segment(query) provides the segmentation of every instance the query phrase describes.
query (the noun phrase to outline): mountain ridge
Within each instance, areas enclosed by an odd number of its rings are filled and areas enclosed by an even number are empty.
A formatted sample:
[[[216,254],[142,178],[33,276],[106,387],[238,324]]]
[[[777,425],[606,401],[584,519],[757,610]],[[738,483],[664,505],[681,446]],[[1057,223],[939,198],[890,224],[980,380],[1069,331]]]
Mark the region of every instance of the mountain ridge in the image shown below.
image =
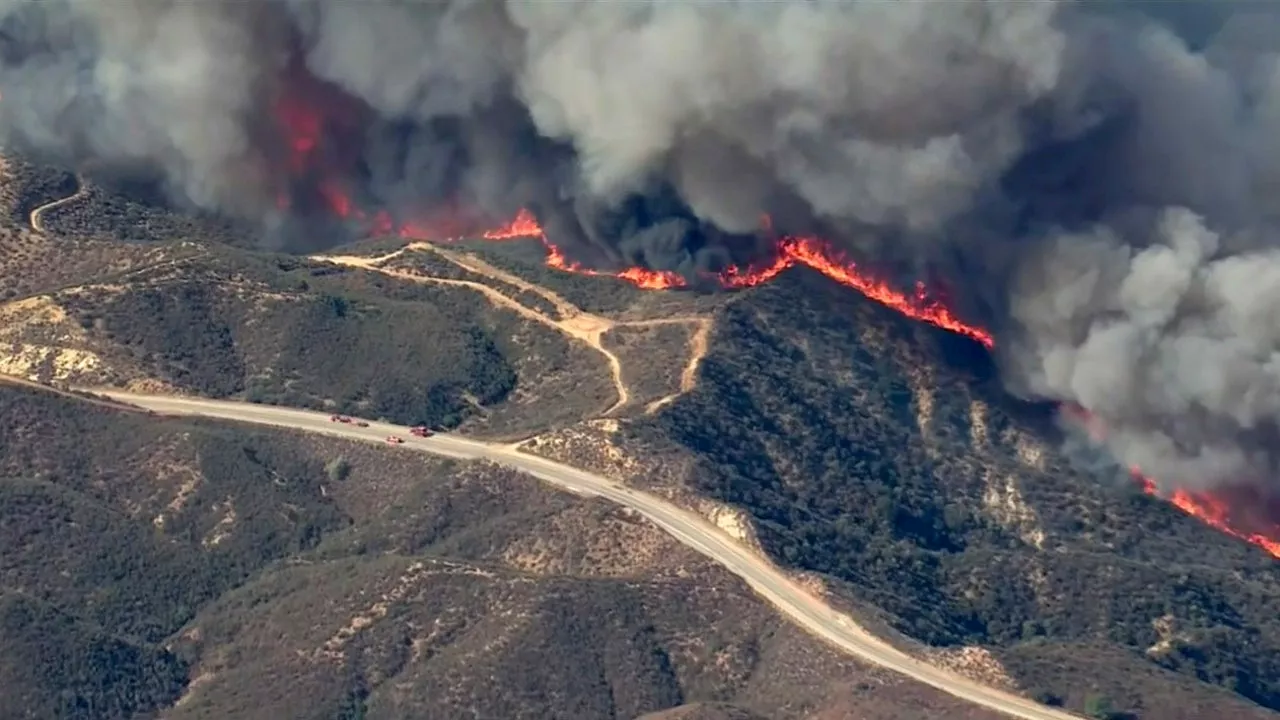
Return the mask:
[[[705,348],[687,388],[682,381],[695,342],[686,334],[631,339],[628,367],[656,366],[632,384],[648,388],[609,419],[599,419],[618,399],[605,363],[540,322],[514,325],[475,291],[436,288],[371,270],[327,267],[324,262],[189,243],[127,244],[62,238],[67,216],[94,218],[95,193],[46,213],[50,238],[10,227],[11,236],[40,242],[45,261],[0,274],[27,283],[0,310],[26,323],[0,340],[0,364],[32,379],[97,382],[104,364],[122,385],[202,394],[205,376],[223,394],[249,393],[249,377],[273,378],[256,400],[454,424],[458,431],[525,442],[527,447],[653,488],[722,523],[779,562],[821,582],[834,602],[853,605],[903,643],[937,656],[981,644],[1024,693],[1082,710],[1100,695],[1137,717],[1196,718],[1229,707],[1243,718],[1273,716],[1200,680],[1274,706],[1266,647],[1251,649],[1241,639],[1276,637],[1260,607],[1277,592],[1273,561],[1121,483],[1109,486],[1066,462],[1041,410],[1010,401],[993,382],[985,354],[975,344],[905,320],[799,268],[764,287],[722,295],[639,293],[615,281],[537,270],[537,243],[490,243],[481,259],[557,293],[590,312],[623,319],[694,313],[708,316]],[[525,341],[499,349],[491,364],[513,368],[514,389],[490,398],[404,362],[399,339],[426,331],[416,321],[425,306],[454,309],[448,332],[470,324],[495,343],[518,327]],[[244,341],[255,334],[277,343],[284,327],[333,327],[376,359],[375,381],[356,382],[346,398],[314,393],[355,375],[356,357],[343,356],[327,371],[313,361],[323,349]],[[167,335],[151,339],[141,297],[170,316],[231,317],[231,355],[185,351]],[[101,290],[86,294],[50,260],[90,250],[120,260],[123,275],[86,278]],[[1051,603],[1043,622],[1030,615],[1048,596],[1035,589],[1036,569],[1060,595],[1101,594],[1100,615]],[[366,311],[394,329],[372,344],[352,328]],[[441,265],[422,254],[391,263],[399,271],[436,273]],[[1156,587],[1135,612],[1116,604],[1135,587]],[[450,354],[448,342],[418,346],[424,359]],[[434,382],[445,392],[439,412],[427,396]],[[234,290],[221,296],[191,292],[202,284]],[[342,250],[378,254],[385,241]],[[222,356],[255,371],[225,371]],[[208,312],[212,297],[234,312]],[[941,645],[926,649],[898,632]],[[1233,614],[1244,619],[1240,629],[1221,622]],[[418,398],[407,407],[389,401],[396,396]],[[454,376],[467,383],[475,374],[464,367]],[[494,292],[526,292],[507,283]]]

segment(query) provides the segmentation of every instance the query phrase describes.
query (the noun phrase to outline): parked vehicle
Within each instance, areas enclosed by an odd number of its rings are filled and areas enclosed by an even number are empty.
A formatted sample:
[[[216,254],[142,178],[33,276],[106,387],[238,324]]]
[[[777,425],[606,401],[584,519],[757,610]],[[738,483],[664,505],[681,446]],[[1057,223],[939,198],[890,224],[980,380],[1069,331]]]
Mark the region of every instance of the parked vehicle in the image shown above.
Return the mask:
[[[432,436],[434,432],[425,426],[417,426],[410,429],[410,434],[416,437],[421,437],[423,438]]]
[[[389,444],[403,444],[405,441],[401,438],[397,436],[391,435],[386,438],[386,442]]]

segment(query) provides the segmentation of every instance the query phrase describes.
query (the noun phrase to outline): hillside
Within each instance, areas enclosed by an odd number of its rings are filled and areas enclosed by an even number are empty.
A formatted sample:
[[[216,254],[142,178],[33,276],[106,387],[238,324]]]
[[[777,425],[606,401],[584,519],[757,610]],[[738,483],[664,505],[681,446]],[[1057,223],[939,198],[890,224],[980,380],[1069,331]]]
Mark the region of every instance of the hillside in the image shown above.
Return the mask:
[[[611,412],[633,413],[680,392],[687,361],[680,354],[699,329],[681,317],[719,302],[632,292],[630,305],[618,303],[622,289],[607,279],[589,279],[570,300],[535,290],[479,259],[429,247],[368,267],[234,248],[207,233],[194,233],[203,242],[191,242],[178,215],[151,210],[169,221],[147,220],[157,231],[149,241],[124,242],[73,229],[111,221],[111,208],[123,201],[90,183],[82,196],[42,213],[46,234],[15,223],[29,221],[30,210],[65,197],[76,186],[57,182],[58,173],[14,161],[5,168],[11,181],[0,199],[12,211],[0,239],[9,250],[0,267],[0,372],[34,380],[140,387],[308,407],[431,425],[494,437],[522,437]],[[592,298],[614,298],[617,321],[583,310],[609,304]],[[360,244],[360,253],[377,252],[377,241]]]
[[[1280,597],[1280,567],[1264,552],[1212,530],[1118,477],[1101,477],[1074,468],[1062,453],[1046,411],[1016,404],[997,387],[985,350],[963,339],[911,322],[809,271],[796,270],[761,288],[741,294],[719,313],[696,388],[656,414],[620,423],[604,433],[594,424],[536,439],[529,446],[547,454],[619,474],[690,498],[705,497],[745,509],[764,550],[782,564],[827,576],[838,595],[886,611],[889,624],[907,636],[940,648],[988,647],[1024,691],[1082,710],[1091,696],[1109,696],[1115,709],[1146,718],[1209,717],[1241,707],[1208,687],[1215,685],[1273,709],[1280,708],[1280,626],[1272,609]]]
[[[1000,391],[983,348],[895,314],[807,270],[792,270],[766,286],[735,293],[643,292],[616,278],[578,276],[542,266],[542,245],[531,240],[434,245],[382,238],[311,258],[242,250],[201,219],[145,208],[152,235],[111,240],[110,208],[131,202],[97,189],[44,213],[45,234],[23,227],[31,209],[75,190],[65,175],[23,168],[0,196],[10,210],[2,238],[14,248],[0,269],[0,373],[56,383],[104,384],[323,409],[527,442],[524,447],[660,491],[695,509],[825,589],[829,597],[920,655],[1053,703],[1111,718],[1280,718],[1280,628],[1271,609],[1280,595],[1276,561],[1137,491],[1127,479],[1086,472],[1069,463],[1047,409],[1026,407]],[[597,672],[618,657],[619,672],[645,677],[642,693],[611,712],[678,717],[794,716],[851,706],[869,717],[903,717],[951,702],[886,675],[863,681],[854,665],[783,680],[792,658],[769,642],[809,643],[759,605],[759,624],[734,625],[713,612],[757,617],[723,594],[701,606],[698,594],[729,582],[662,536],[633,542],[612,510],[548,530],[534,495],[513,493],[504,475],[476,505],[449,465],[431,472],[441,483],[383,485],[384,452],[341,449],[359,483],[324,483],[301,498],[252,496],[269,520],[261,556],[195,572],[151,531],[164,503],[144,505],[157,471],[140,484],[101,480],[77,493],[132,487],[120,510],[104,511],[44,482],[41,467],[61,468],[68,478],[135,477],[150,431],[116,418],[87,429],[60,408],[57,423],[12,429],[34,461],[0,447],[17,489],[0,509],[55,502],[57,512],[140,557],[133,565],[68,551],[84,538],[30,551],[56,558],[47,569],[117,582],[137,571],[166,579],[166,610],[119,600],[147,618],[142,627],[98,616],[103,602],[85,585],[70,596],[5,598],[0,619],[68,638],[47,668],[87,647],[147,680],[107,694],[120,707],[162,706],[187,693],[177,712],[213,717],[231,706],[291,714],[347,702],[393,716],[438,713],[472,701],[439,685],[466,657],[520,687],[519,668],[539,667],[522,699],[484,695],[494,713],[552,713],[538,692],[594,713],[618,683]],[[305,439],[186,424],[255,451],[212,450],[224,478],[258,477],[263,448],[284,448],[309,478],[337,471],[333,449]],[[688,692],[690,672],[651,660],[679,653],[654,634],[712,643],[719,665],[777,663],[715,692]],[[314,614],[333,626],[371,612],[413,629],[366,632],[335,669],[311,674],[330,636],[294,620]],[[39,697],[93,672],[20,678],[38,636],[14,632],[18,648],[1,669]],[[223,519],[247,512],[218,491],[185,532],[206,553]],[[241,690],[237,678],[310,677],[277,701]],[[630,568],[621,574],[596,570],[578,536],[614,537],[608,560]],[[448,578],[435,601],[393,612],[404,597],[419,597],[422,578]],[[565,664],[542,667],[524,645],[564,649]],[[451,649],[414,651],[439,620]],[[667,625],[673,596],[688,604],[689,625]],[[139,437],[77,446],[79,437],[115,439],[117,426]],[[953,705],[946,717],[986,717],[966,705]],[[572,606],[591,607],[594,625],[563,611]],[[43,537],[32,530],[11,541],[23,548]],[[384,607],[355,585],[398,599]],[[604,654],[577,656],[579,636]],[[289,638],[290,656],[262,639]]]
[[[29,378],[91,384],[143,383],[213,397],[237,397],[450,427],[464,424],[494,434],[519,434],[597,414],[613,401],[606,368],[597,356],[463,288],[424,286],[279,256],[247,254],[218,247],[191,251],[164,245],[135,270],[1,303],[0,369]]]
[[[993,715],[841,657],[782,621],[737,580],[648,524],[603,501],[577,499],[495,466],[455,463],[345,441],[114,411],[36,391],[0,384],[0,621],[0,717],[123,718],[155,714],[168,718],[445,718],[471,711],[485,717],[632,717],[688,705],[680,714],[696,718],[702,704],[772,718],[818,717],[856,706],[869,717],[994,719]]]
[[[162,242],[180,239],[195,242],[253,246],[257,240],[252,228],[204,213],[178,212],[163,206],[163,193],[157,184],[103,177],[92,169],[85,175],[76,175],[68,170],[14,157],[5,157],[3,161],[4,185],[0,190],[0,212],[11,227],[29,226],[33,211],[50,202],[67,199],[41,212],[39,220],[44,229],[62,239],[80,243],[88,241]]]

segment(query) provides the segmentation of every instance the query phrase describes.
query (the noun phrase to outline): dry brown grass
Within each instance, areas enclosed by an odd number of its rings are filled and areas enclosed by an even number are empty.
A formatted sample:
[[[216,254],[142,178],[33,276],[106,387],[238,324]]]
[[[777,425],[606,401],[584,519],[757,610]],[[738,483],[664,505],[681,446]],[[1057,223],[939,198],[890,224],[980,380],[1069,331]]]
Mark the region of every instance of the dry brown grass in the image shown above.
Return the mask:
[[[118,243],[71,240],[55,238],[23,227],[0,227],[0,300],[10,300],[128,272],[149,265],[166,261],[194,249],[151,247]]]
[[[623,629],[628,603],[640,601],[687,700],[730,703],[770,718],[841,717],[855,708],[877,718],[960,718],[994,720],[997,716],[845,657],[780,620],[741,583],[644,521],[597,500],[582,500],[549,490],[527,478],[483,465],[426,461],[453,469],[440,487],[425,487],[405,459],[347,442],[297,437],[320,452],[352,459],[353,475],[327,492],[386,543],[374,548],[354,539],[367,561],[331,560],[289,568],[261,581],[202,616],[184,633],[199,656],[210,658],[196,670],[203,681],[173,717],[195,717],[215,709],[258,717],[292,711],[350,667],[362,667],[372,692],[365,702],[370,710],[412,715],[455,712],[464,707],[520,713],[507,696],[507,672],[541,679],[538,667],[553,666],[596,651],[595,619]],[[418,547],[442,522],[453,525],[469,516],[485,528],[470,526],[455,538],[434,540],[431,552],[445,551],[457,560],[413,559]],[[293,679],[268,697],[254,692],[251,706],[242,691],[249,677]],[[644,669],[632,668],[625,677],[630,698],[649,693]],[[571,601],[577,630],[570,634],[555,606]],[[568,577],[593,578],[586,586],[564,584]],[[507,661],[533,654],[542,660]],[[402,637],[408,651],[394,650]]]
[[[639,326],[618,325],[604,334],[602,341],[619,359],[623,372],[623,379],[630,391],[630,409],[642,408],[657,400],[681,392],[681,375],[688,362],[689,340],[695,329],[689,323],[673,323],[661,325]]]
[[[453,280],[467,281],[485,285],[521,304],[557,321],[566,319],[566,315],[560,311],[560,307],[543,296],[515,285],[465,268],[450,260],[432,249],[411,250],[389,260],[381,266],[392,271],[408,272],[418,275]]]
[[[457,566],[421,577],[483,577],[486,592],[508,598],[512,587],[543,583],[552,578],[662,581],[678,585],[688,576],[708,578],[713,596],[724,588],[713,570],[630,516],[597,504],[546,505],[509,478],[472,467],[454,472],[455,482],[436,495],[408,494],[404,487],[376,500],[349,497],[352,507],[365,503],[374,509],[365,519],[365,530],[342,539],[395,554],[442,553],[466,560]],[[402,254],[387,265],[391,270],[429,274],[453,286],[435,287],[424,302],[447,302],[464,291],[457,283],[474,283],[546,319],[512,324],[511,336],[532,346],[540,325],[558,326],[615,361],[609,369],[576,356],[541,373],[535,352],[522,359],[524,375],[538,378],[537,390],[518,394],[505,410],[489,408],[463,426],[469,431],[493,435],[517,435],[546,429],[545,412],[557,398],[575,397],[574,414],[588,405],[610,408],[598,381],[587,394],[580,385],[582,377],[605,378],[611,369],[620,387],[618,410],[635,411],[646,406],[666,411],[654,401],[690,391],[691,346],[698,346],[690,323],[640,327],[630,324],[710,313],[735,301],[735,296],[686,293],[639,293],[606,279],[596,281],[537,267],[537,286],[522,277],[505,277],[512,265],[498,260],[461,265],[440,252]],[[761,309],[754,321],[779,344],[779,356],[762,367],[730,369],[743,382],[776,367],[796,365],[796,356],[821,382],[790,395],[800,399],[791,407],[778,406],[771,392],[759,393],[769,404],[768,419],[783,429],[785,437],[766,437],[754,445],[765,448],[766,461],[795,487],[805,484],[804,458],[789,457],[788,445],[808,434],[802,406],[831,391],[857,399],[855,412],[867,412],[885,379],[903,384],[909,407],[902,422],[919,430],[919,444],[932,462],[950,461],[949,492],[961,492],[971,473],[953,471],[965,464],[954,448],[978,455],[991,449],[984,424],[971,419],[970,437],[957,437],[954,416],[975,404],[950,402],[936,387],[947,383],[929,372],[935,351],[918,351],[920,332],[877,320],[864,322],[851,332],[836,332],[819,319],[811,332],[779,330],[778,325],[802,327],[812,319],[785,318],[770,325],[771,313]],[[96,201],[60,206],[46,218],[54,233],[65,227],[69,234],[54,242],[45,236],[12,226],[0,232],[0,296],[22,297],[123,273],[166,261],[168,256],[152,256],[142,247],[84,240],[123,215],[102,214]],[[620,412],[621,420],[590,421],[567,427],[555,427],[527,444],[531,449],[585,468],[662,490],[665,495],[720,519],[724,505],[705,502],[692,491],[693,453],[668,447],[651,435],[641,443],[620,428],[627,429],[627,413]],[[814,717],[843,717],[855,711],[871,717],[924,717],[939,713],[951,717],[979,717],[972,708],[942,706],[916,686],[876,676],[856,686],[790,695]],[[416,612],[413,588],[397,590],[419,580],[411,565],[388,565],[383,577],[356,563],[334,567],[382,584],[384,598],[368,603],[357,593],[344,609],[344,624],[332,623],[322,647],[343,628],[340,654],[346,663],[353,643],[358,648],[366,630],[395,619],[397,607],[407,614]],[[987,496],[972,509],[1037,549],[1046,536],[1011,474],[986,484]],[[171,497],[151,521],[185,507],[185,496],[198,491],[200,478],[184,471],[170,455],[168,464],[147,469],[159,489],[153,496],[140,496],[125,506],[125,514],[134,519],[150,516],[161,495]],[[760,648],[735,646],[721,652],[688,656],[688,667],[725,666],[717,677],[721,687],[750,685],[757,677],[741,660]],[[477,635],[502,651],[509,639],[529,632],[528,616],[520,624],[492,618],[522,606],[498,604],[462,622],[452,607],[440,611],[431,622],[487,623],[498,631]],[[242,522],[241,506],[231,497],[213,504],[221,519],[203,538],[217,537],[223,525]],[[428,635],[410,637],[414,658],[447,651],[454,639]],[[831,335],[861,334],[859,369],[852,370],[854,353],[825,351],[842,340]],[[767,702],[784,696],[776,690],[747,703],[784,716],[796,716],[798,705],[767,706]],[[438,529],[448,512],[464,516],[473,527],[465,533]],[[35,364],[55,368],[67,364],[60,353],[41,355]],[[758,637],[754,630],[737,627],[729,642]],[[0,201],[16,208],[31,202],[9,192]],[[894,408],[876,409],[876,423],[888,423]],[[407,517],[385,510],[396,505],[417,508]],[[999,668],[981,663],[975,670],[996,678]],[[71,341],[40,341],[61,352]],[[722,347],[717,361],[722,371],[731,364]],[[378,489],[380,477],[364,476],[367,488]],[[681,586],[680,592],[697,595],[707,588]],[[786,386],[786,378],[772,381],[766,391]],[[1093,511],[1105,512],[1105,502],[1093,498]],[[1163,675],[1151,687],[1175,685]],[[1085,672],[1074,685],[1084,687],[1092,678]],[[428,682],[420,675],[406,674],[407,682]],[[324,574],[308,581],[327,588]],[[400,671],[377,669],[384,680]],[[424,523],[437,533],[424,539]],[[476,504],[459,509],[459,497]],[[258,296],[241,298],[266,307]],[[537,598],[553,592],[541,584]],[[749,358],[751,348],[730,355]],[[380,522],[379,512],[399,519]],[[341,495],[345,490],[332,486],[325,491]],[[897,377],[888,366],[905,368]],[[710,617],[693,613],[698,624]],[[320,684],[334,680],[328,676],[314,680]],[[1039,467],[1037,477],[1054,469]],[[205,670],[219,670],[213,659]],[[753,536],[752,528],[744,527],[743,536]],[[871,437],[869,444],[889,447]],[[813,678],[830,678],[815,670]],[[396,705],[404,698],[383,700]],[[858,307],[858,317],[871,314]],[[730,517],[732,527],[744,524]],[[876,695],[883,686],[894,689]],[[1002,435],[1000,444],[1013,443]],[[703,395],[704,412],[710,401]]]

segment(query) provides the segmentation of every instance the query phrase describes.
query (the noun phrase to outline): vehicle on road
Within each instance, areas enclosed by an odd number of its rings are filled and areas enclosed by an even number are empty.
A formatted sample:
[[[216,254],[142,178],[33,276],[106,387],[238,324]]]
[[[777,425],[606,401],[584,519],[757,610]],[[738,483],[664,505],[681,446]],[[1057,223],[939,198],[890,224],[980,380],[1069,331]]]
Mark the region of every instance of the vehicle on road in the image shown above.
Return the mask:
[[[330,416],[330,422],[337,422],[346,424],[350,424],[353,420],[348,416],[335,414]]]
[[[420,425],[410,429],[410,434],[416,437],[421,437],[423,438],[433,436],[433,431],[426,427]]]
[[[355,423],[357,427],[365,428],[369,427],[369,423],[365,421],[359,421]]]
[[[960,698],[1022,720],[1083,720],[1079,716],[992,688],[943,668],[935,668],[876,638],[837,612],[820,597],[795,584],[771,564],[728,539],[722,531],[662,497],[628,489],[613,493],[617,482],[543,458],[534,458],[506,447],[459,438],[448,448],[423,443],[408,449],[460,458],[484,459],[518,469],[560,487],[607,494],[611,499],[628,498],[622,505],[645,516],[682,543],[713,560],[745,580],[760,594],[815,637],[825,638],[847,653]],[[319,431],[314,425],[297,419],[295,410],[257,406],[251,412],[242,404],[217,400],[137,395],[117,391],[103,394],[143,407],[160,407],[170,416],[203,416],[264,425],[281,425],[304,431]],[[386,443],[400,445],[405,441],[391,434]]]

